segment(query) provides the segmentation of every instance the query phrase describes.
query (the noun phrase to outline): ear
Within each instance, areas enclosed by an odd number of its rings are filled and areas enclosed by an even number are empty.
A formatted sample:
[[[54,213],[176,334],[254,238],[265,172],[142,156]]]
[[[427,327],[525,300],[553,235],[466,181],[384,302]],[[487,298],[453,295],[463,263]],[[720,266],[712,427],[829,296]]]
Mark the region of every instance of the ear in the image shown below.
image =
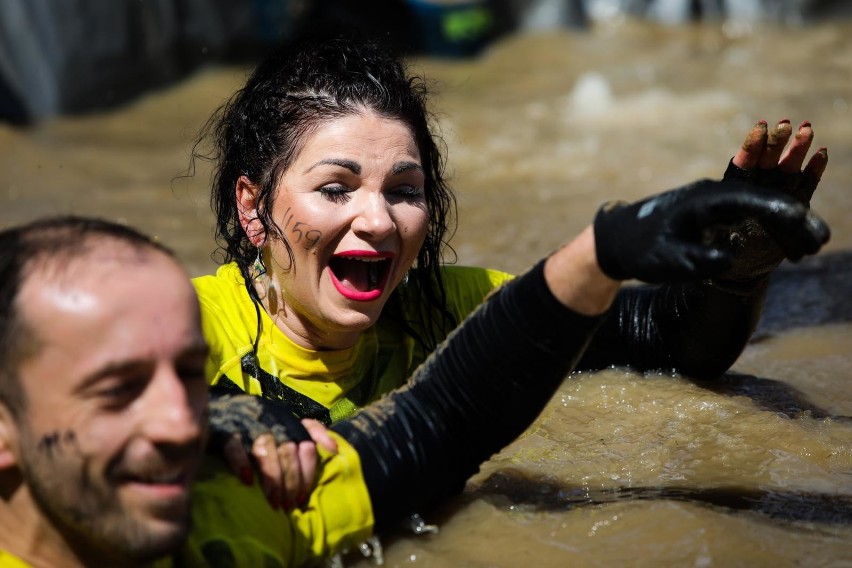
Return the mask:
[[[261,247],[265,241],[265,232],[262,224],[258,217],[257,210],[257,196],[259,192],[259,187],[245,176],[240,176],[237,182],[235,190],[235,194],[240,223],[247,236],[254,246]]]
[[[17,455],[17,436],[18,432],[17,425],[12,415],[4,403],[0,403],[0,471],[13,468],[17,468],[18,464]]]

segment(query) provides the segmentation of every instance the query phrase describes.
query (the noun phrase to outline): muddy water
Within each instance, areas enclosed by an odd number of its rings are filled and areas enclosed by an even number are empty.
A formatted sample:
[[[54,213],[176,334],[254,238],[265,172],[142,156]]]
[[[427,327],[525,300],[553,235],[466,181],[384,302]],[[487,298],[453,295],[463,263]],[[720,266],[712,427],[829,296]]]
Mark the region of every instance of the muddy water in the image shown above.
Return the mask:
[[[852,421],[852,197],[852,25],[840,23],[795,30],[706,27],[665,28],[645,23],[604,24],[587,33],[553,33],[506,38],[474,61],[414,61],[441,91],[434,99],[460,204],[460,225],[454,243],[459,262],[519,271],[588,224],[601,201],[613,198],[633,199],[701,177],[717,177],[756,119],[813,121],[818,144],[829,147],[830,165],[812,205],[833,227],[833,239],[819,257],[779,271],[756,337],[726,378],[711,384],[698,384],[683,377],[643,376],[618,369],[568,379],[538,422],[519,440],[486,464],[461,497],[426,519],[441,526],[439,534],[415,537],[404,533],[383,539],[386,566],[852,566]],[[174,247],[194,275],[211,271],[212,232],[205,188],[209,169],[202,163],[192,179],[175,178],[186,168],[190,140],[205,118],[246,77],[243,69],[208,70],[177,86],[110,113],[53,121],[24,132],[0,127],[0,226],[51,213],[101,214],[137,225]],[[366,567],[372,562],[348,557],[348,563]]]

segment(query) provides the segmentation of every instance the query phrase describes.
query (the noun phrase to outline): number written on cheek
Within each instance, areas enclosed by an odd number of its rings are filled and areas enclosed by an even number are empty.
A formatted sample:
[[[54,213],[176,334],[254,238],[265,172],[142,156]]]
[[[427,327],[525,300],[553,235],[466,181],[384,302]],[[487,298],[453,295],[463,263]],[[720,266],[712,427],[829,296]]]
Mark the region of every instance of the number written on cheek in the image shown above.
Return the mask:
[[[284,213],[285,221],[281,228],[282,232],[289,237],[291,244],[301,244],[306,250],[315,246],[322,236],[321,230],[311,228],[311,225],[302,221],[296,221],[291,228],[290,224],[295,219],[289,208]]]

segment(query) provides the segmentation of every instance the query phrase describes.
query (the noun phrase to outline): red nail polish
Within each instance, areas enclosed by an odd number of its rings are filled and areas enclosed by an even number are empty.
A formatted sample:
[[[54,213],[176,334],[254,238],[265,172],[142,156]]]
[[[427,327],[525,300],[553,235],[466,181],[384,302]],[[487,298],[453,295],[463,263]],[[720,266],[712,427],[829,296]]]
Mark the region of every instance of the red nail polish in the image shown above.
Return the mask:
[[[807,127],[811,127],[811,123],[809,121],[805,121],[799,126],[799,130],[800,129]]]

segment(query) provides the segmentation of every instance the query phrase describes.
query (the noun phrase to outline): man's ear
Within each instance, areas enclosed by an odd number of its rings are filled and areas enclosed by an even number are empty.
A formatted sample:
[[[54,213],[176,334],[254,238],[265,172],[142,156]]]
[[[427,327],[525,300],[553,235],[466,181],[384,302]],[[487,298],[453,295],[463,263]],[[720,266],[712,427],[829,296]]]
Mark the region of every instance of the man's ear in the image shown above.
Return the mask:
[[[0,471],[18,467],[17,452],[17,441],[18,431],[17,424],[12,414],[4,403],[0,403]]]
[[[244,231],[252,243],[256,247],[261,247],[265,241],[265,232],[257,212],[257,196],[259,192],[259,187],[245,176],[240,176],[237,182],[235,190],[235,194],[240,223]]]

